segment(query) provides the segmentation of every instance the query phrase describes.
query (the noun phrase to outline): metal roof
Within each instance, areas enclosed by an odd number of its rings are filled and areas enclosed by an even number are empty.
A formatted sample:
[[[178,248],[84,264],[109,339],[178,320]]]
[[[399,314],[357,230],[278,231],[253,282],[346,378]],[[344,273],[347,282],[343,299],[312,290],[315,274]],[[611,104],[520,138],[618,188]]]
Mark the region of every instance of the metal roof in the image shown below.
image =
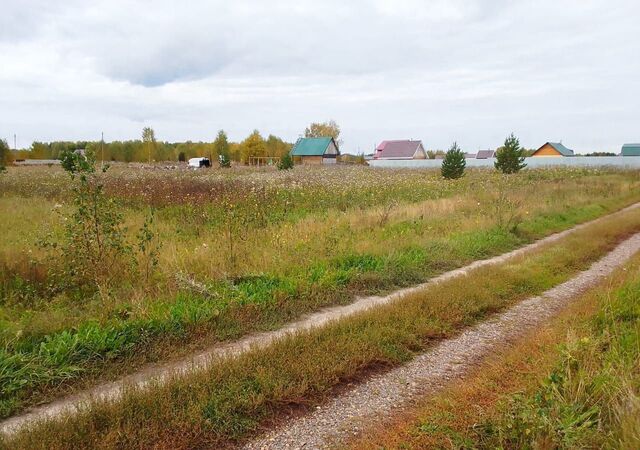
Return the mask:
[[[374,159],[387,158],[413,158],[413,157],[420,147],[424,150],[422,146],[422,142],[418,140],[389,140],[387,141],[382,141],[378,146],[374,155]]]
[[[474,158],[479,159],[485,159],[494,158],[495,156],[495,151],[493,150],[479,150]]]
[[[574,156],[574,151],[565,147],[562,143],[558,143],[548,142],[545,145],[548,144],[550,145],[561,154],[564,156]],[[543,146],[541,148],[545,146],[543,145]]]
[[[290,155],[297,156],[320,156],[324,155],[329,145],[334,139],[331,137],[317,137],[315,138],[301,138],[297,141],[292,150]]]
[[[627,144],[622,145],[622,156],[640,156],[640,143],[631,143]]]

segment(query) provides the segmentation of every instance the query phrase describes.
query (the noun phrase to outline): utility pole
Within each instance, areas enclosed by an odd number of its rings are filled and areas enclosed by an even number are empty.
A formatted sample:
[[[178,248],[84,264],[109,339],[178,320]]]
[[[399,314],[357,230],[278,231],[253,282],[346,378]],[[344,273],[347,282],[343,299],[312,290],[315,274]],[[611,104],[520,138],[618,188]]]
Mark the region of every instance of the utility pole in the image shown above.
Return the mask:
[[[17,137],[15,133],[14,134],[14,151],[18,150],[17,149]]]

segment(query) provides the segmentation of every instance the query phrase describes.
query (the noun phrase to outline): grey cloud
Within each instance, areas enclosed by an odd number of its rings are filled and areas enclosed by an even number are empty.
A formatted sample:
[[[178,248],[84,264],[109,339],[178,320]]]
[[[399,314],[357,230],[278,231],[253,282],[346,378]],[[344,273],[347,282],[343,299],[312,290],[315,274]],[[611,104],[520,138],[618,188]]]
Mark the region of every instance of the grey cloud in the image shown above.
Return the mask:
[[[520,133],[526,145],[534,146],[538,141],[561,138],[584,150],[614,149],[621,140],[638,140],[634,100],[640,97],[640,43],[636,38],[640,3],[633,0],[533,1],[452,0],[258,1],[144,1],[48,2],[11,0],[0,22],[0,51],[4,66],[0,66],[0,138],[13,133],[39,139],[90,137],[102,130],[119,139],[138,135],[142,123],[155,125],[158,133],[168,139],[208,139],[219,128],[226,128],[237,139],[257,127],[293,140],[309,121],[334,118],[341,122],[348,149],[371,147],[371,143],[384,138],[423,137],[428,147],[445,147],[454,139],[470,148],[493,146],[510,130]]]

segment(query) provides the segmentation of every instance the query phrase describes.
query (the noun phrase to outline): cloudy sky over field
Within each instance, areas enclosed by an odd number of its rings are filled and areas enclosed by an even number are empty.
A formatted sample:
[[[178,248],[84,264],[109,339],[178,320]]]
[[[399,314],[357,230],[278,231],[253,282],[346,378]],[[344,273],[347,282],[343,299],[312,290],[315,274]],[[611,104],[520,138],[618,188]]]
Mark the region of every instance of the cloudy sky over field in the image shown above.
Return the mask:
[[[623,142],[640,141],[639,101],[640,97],[640,2],[636,0],[531,0],[413,0],[153,1],[101,0],[95,1],[3,0],[0,17],[0,136],[12,144],[16,132],[19,147],[27,147],[32,140],[99,139],[102,130],[107,140],[138,138],[143,126],[151,125],[160,140],[213,140],[218,129],[225,128],[233,140],[240,140],[255,128],[294,141],[309,122],[334,118],[343,127],[344,151],[369,151],[379,139],[422,138],[428,148],[445,148],[455,139],[468,151],[495,147],[513,130],[527,147],[536,147],[548,140],[559,140],[580,152],[603,150],[618,151]]]

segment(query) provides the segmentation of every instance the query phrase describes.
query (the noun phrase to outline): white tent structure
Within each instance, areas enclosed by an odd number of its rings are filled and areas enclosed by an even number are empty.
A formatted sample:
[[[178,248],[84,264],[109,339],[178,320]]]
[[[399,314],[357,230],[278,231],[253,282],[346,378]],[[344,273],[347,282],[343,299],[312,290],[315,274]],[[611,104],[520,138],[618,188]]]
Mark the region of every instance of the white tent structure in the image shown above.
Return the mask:
[[[198,157],[194,158],[190,158],[188,161],[188,167],[193,168],[210,167],[211,165],[210,161],[208,158],[204,157]]]

